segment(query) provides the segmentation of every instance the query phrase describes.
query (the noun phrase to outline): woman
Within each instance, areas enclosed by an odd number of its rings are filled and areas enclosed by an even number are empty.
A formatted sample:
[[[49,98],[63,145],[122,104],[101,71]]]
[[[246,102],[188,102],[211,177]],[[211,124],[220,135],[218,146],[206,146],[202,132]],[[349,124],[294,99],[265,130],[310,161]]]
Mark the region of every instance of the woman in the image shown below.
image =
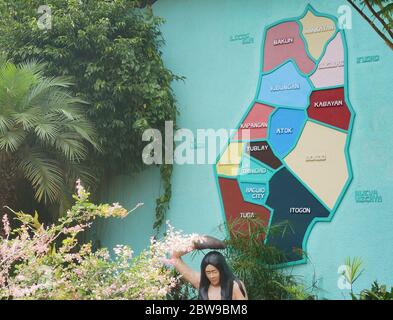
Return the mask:
[[[195,288],[199,290],[198,298],[201,300],[247,300],[248,297],[243,283],[235,277],[222,254],[216,251],[212,251],[206,254],[201,263],[201,271],[200,273],[193,270],[181,259],[181,253],[173,253],[171,259],[172,263],[178,272],[182,275],[184,279],[192,284]]]

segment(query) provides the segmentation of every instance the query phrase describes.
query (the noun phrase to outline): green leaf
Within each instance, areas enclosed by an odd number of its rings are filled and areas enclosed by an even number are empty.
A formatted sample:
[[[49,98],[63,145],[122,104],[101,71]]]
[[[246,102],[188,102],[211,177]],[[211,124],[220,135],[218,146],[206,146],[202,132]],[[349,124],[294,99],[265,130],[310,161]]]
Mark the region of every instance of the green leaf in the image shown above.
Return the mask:
[[[20,85],[21,90],[13,90],[11,95],[4,89],[12,82],[0,80],[0,109],[4,107],[5,111],[0,113],[5,115],[19,107],[23,111],[31,107],[40,107],[43,114],[54,113],[59,117],[59,134],[70,131],[79,134],[83,141],[91,145],[88,150],[101,148],[102,152],[88,152],[88,160],[90,168],[100,175],[105,172],[133,174],[142,170],[145,166],[140,156],[145,144],[141,139],[141,131],[149,127],[163,129],[164,120],[176,121],[178,111],[174,95],[171,88],[172,80],[181,80],[185,78],[175,75],[165,67],[161,57],[164,43],[160,28],[164,20],[140,10],[139,5],[140,1],[120,0],[71,1],[55,0],[51,1],[51,7],[56,16],[53,21],[55,25],[52,31],[43,32],[37,28],[37,5],[35,1],[8,1],[1,20],[0,47],[7,54],[7,59],[16,63],[27,61],[34,61],[20,67],[34,74],[29,86]],[[161,172],[161,178],[166,186],[163,201],[156,205],[161,221],[165,221],[165,215],[171,195],[170,190],[171,172],[168,176]],[[65,126],[66,120],[88,120],[94,123],[95,135],[82,126]],[[52,78],[54,74],[71,77],[75,85],[71,85],[69,79]],[[57,149],[59,159],[70,158],[70,151],[66,157],[61,149]],[[33,63],[43,58],[46,65],[39,68]],[[41,127],[40,138],[49,137]],[[27,127],[32,124],[25,121],[21,126]],[[13,71],[5,75],[11,80]],[[23,82],[21,77],[15,84]],[[86,99],[90,104],[83,103]]]
[[[54,123],[50,122],[39,122],[41,123],[37,123],[34,129],[35,132],[38,137],[43,141],[49,141],[54,140],[59,133],[60,132],[60,128]]]
[[[36,107],[32,107],[20,113],[14,113],[13,112],[12,117],[16,124],[22,125],[24,131],[25,130],[26,131],[33,128],[40,119],[42,115],[40,108]]]
[[[34,216],[32,222],[32,226],[37,230],[41,228],[41,223],[39,222],[39,218],[38,213],[39,212],[35,211]]]
[[[3,116],[5,115],[0,115],[0,133],[4,133],[10,130],[14,125],[14,121],[9,117]]]
[[[0,134],[0,150],[3,150],[7,152],[15,152],[23,142],[26,137],[26,133],[22,130],[18,129],[14,130],[10,130],[4,133]]]
[[[48,158],[43,152],[36,149],[32,149],[24,154],[24,158],[20,160],[19,166],[24,175],[31,183],[35,191],[35,196],[38,201],[51,202],[55,202],[60,197],[60,191],[64,184],[63,175],[61,170],[57,161]]]
[[[390,3],[388,4],[380,10],[378,11],[377,12],[378,15],[390,15],[388,16],[392,17],[393,9],[393,3]]]
[[[55,145],[58,150],[62,152],[67,159],[72,161],[77,160],[79,161],[86,158],[87,153],[87,149],[81,140],[79,135],[71,133],[64,133],[57,136],[55,141]]]

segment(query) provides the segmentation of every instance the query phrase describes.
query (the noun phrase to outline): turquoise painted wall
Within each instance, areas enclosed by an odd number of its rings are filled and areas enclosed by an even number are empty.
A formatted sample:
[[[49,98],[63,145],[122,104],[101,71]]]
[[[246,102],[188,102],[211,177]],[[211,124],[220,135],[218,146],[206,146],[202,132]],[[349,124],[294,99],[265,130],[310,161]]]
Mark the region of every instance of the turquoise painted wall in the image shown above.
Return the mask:
[[[346,257],[360,256],[363,260],[364,273],[355,285],[355,291],[368,287],[374,279],[393,286],[393,139],[393,75],[393,53],[356,11],[352,10],[352,30],[346,30],[348,54],[349,99],[356,113],[350,150],[354,178],[332,221],[315,225],[308,240],[309,263],[291,268],[287,271],[299,275],[308,286],[314,277],[318,280],[320,298],[348,298],[348,290],[340,290],[337,285],[338,277],[338,267],[344,263]],[[154,13],[166,19],[162,29],[166,44],[163,50],[163,57],[167,67],[175,73],[186,77],[185,82],[177,82],[173,84],[180,111],[179,126],[193,130],[207,128],[234,128],[256,94],[259,74],[261,45],[264,27],[282,19],[300,16],[309,2],[317,11],[337,16],[338,7],[348,2],[339,0],[323,1],[284,0],[278,1],[238,0],[160,0],[154,6]],[[144,206],[124,220],[99,221],[94,227],[93,238],[100,239],[102,245],[111,247],[119,243],[128,243],[138,252],[148,245],[154,219],[155,199],[161,191],[159,170],[153,167],[137,176],[121,176],[108,181],[103,200],[121,203],[130,209],[138,202],[144,202]],[[188,232],[204,233],[221,237],[222,213],[212,165],[175,165],[173,177],[173,193],[168,218],[174,226]],[[359,203],[355,201],[355,190],[377,190],[383,201],[379,203]],[[244,44],[240,41],[230,41],[231,36],[248,33],[254,39],[253,43]],[[357,57],[379,55],[379,62],[357,64]],[[196,268],[200,264],[201,255],[192,260],[187,260]]]

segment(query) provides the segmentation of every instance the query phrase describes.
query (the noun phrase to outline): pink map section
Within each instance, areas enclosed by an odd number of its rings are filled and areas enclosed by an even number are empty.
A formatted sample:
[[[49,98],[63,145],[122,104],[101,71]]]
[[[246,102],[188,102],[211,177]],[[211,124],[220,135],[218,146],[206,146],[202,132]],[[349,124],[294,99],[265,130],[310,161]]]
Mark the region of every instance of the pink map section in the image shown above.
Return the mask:
[[[233,138],[234,141],[245,139],[250,140],[259,139],[263,139],[267,137],[267,129],[269,118],[269,116],[274,109],[273,107],[259,103],[255,103],[246,117],[240,126],[240,127]]]
[[[305,45],[299,33],[299,25],[295,22],[285,22],[271,28],[267,31],[264,48],[264,60],[263,71],[267,72],[273,69],[289,59],[293,59],[301,71],[305,74],[311,73],[315,65],[314,61],[306,54]]]
[[[340,35],[340,31],[333,40],[329,43],[327,47],[326,52],[318,65],[317,69],[313,75],[310,78],[315,87],[317,88],[342,85],[344,84],[344,52],[341,34]]]

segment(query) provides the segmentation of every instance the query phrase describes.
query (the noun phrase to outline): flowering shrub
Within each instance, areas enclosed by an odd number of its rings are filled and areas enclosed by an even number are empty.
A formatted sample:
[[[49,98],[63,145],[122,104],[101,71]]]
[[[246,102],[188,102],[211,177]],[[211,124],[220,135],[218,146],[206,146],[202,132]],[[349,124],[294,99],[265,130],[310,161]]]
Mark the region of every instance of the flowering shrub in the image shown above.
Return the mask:
[[[185,234],[180,230],[176,230],[167,220],[167,231],[164,237],[158,241],[153,238],[151,240],[151,248],[163,263],[169,265],[173,265],[172,258],[174,256],[180,256],[185,254],[194,250],[194,243],[200,241],[204,241],[204,237],[195,233],[191,234]]]
[[[78,180],[74,206],[57,223],[50,226],[44,226],[39,222],[37,212],[34,216],[20,212],[13,212],[20,223],[19,227],[12,230],[7,215],[2,216],[2,227],[4,236],[0,236],[0,299],[164,299],[171,288],[175,287],[178,279],[168,268],[164,267],[162,260],[166,250],[170,250],[169,239],[174,240],[173,229],[162,242],[152,240],[151,246],[135,258],[131,249],[127,246],[119,245],[114,248],[114,254],[111,259],[108,249],[103,248],[93,252],[91,243],[83,244],[78,243],[77,235],[91,226],[93,220],[98,217],[125,217],[142,204],[138,204],[134,209],[129,212],[117,203],[110,205],[106,204],[98,205],[89,202],[89,195]],[[177,238],[181,237],[180,233],[176,233]]]

